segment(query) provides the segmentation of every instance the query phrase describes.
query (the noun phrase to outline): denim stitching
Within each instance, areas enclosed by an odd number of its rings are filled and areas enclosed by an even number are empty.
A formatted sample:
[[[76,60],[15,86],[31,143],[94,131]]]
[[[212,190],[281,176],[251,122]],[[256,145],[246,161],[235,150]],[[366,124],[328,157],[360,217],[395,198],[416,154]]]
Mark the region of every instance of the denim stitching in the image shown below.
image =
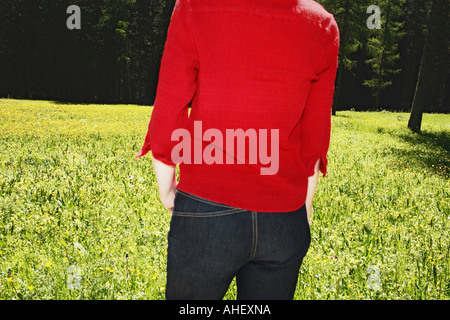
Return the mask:
[[[223,216],[247,211],[248,210],[233,207],[226,205],[209,201],[209,200],[197,197],[197,196],[189,194],[177,189],[177,193],[178,192],[196,201],[199,201],[211,205],[226,208],[226,210],[216,211],[212,213],[204,212],[205,213],[191,212],[187,212],[173,211],[171,215],[186,217],[202,218]]]
[[[191,198],[192,199],[205,203],[212,205],[219,206],[231,209],[245,210],[243,209],[235,208],[231,206],[210,201],[211,200],[204,199],[194,195],[189,194],[178,189],[177,188],[177,192],[179,192],[186,196]]]
[[[188,213],[181,212],[177,212],[173,211],[172,214],[172,215],[182,217],[202,218],[216,217],[229,215],[237,213],[243,212],[246,210],[238,210],[234,211],[225,211],[221,213],[207,214],[209,213],[194,213],[186,212]]]
[[[257,233],[258,235],[257,228],[257,212],[252,211],[252,250],[250,254],[249,261],[254,259],[252,258],[254,258],[256,254],[257,242]]]
[[[233,209],[217,211],[215,211],[211,214],[224,214],[236,212],[244,211],[246,210],[240,209],[234,209],[233,207]],[[190,214],[200,215],[204,214],[209,215],[211,216],[209,212],[193,212],[175,211],[176,210],[172,211],[175,213],[182,214]]]

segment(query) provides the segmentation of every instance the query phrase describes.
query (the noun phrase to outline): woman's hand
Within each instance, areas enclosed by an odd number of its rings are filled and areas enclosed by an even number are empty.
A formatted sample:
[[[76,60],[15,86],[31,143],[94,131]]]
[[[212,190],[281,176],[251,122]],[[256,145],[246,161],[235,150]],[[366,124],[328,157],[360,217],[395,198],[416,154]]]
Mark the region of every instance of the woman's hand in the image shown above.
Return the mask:
[[[308,182],[307,195],[305,203],[307,213],[307,217],[309,223],[313,206],[313,200],[317,185],[319,176],[319,172],[320,160],[321,162],[320,158],[316,163],[315,168],[315,172],[313,176],[308,177]]]
[[[174,207],[174,203],[176,188],[174,187],[175,188],[171,188],[166,194],[162,195],[160,191],[160,199],[163,205],[168,212],[172,214]]]
[[[310,221],[310,219],[312,211],[312,202],[310,203],[305,203],[306,207],[307,215],[308,224]]]
[[[153,166],[157,180],[160,199],[163,205],[168,212],[172,214],[174,207],[174,201],[176,189],[176,175],[175,166],[171,166],[164,163],[154,158],[153,159]]]

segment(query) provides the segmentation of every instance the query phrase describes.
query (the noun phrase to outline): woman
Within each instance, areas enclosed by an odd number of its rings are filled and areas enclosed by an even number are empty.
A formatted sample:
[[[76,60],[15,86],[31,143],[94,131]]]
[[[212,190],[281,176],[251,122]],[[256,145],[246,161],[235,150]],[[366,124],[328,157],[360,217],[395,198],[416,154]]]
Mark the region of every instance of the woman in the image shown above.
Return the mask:
[[[326,175],[331,123],[331,111],[339,48],[339,31],[333,16],[312,0],[270,0],[258,1],[226,0],[220,1],[198,0],[177,0],[171,19],[162,60],[156,99],[144,145],[136,157],[143,156],[151,150],[161,201],[172,216],[168,238],[167,282],[166,299],[222,299],[232,279],[236,277],[238,299],[293,299],[300,266],[310,244],[309,218],[319,173]],[[175,167],[179,164],[180,180],[176,182]]]

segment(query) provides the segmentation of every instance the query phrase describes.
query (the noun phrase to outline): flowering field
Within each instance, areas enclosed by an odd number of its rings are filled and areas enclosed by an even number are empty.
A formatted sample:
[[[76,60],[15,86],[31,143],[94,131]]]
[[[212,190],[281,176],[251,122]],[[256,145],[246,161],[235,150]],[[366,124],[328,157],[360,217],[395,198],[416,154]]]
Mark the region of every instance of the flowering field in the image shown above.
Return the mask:
[[[0,99],[0,299],[164,299],[165,281],[166,241],[170,218],[158,200],[156,182],[149,157],[134,159],[144,139],[151,111],[150,107],[129,105],[75,105],[52,102]],[[301,268],[296,299],[450,299],[450,294],[450,199],[450,149],[450,115],[424,114],[421,135],[411,133],[406,127],[408,117],[407,113],[339,111],[333,118],[327,177],[319,180],[311,222],[312,244]],[[235,299],[235,282],[227,293],[226,299]]]

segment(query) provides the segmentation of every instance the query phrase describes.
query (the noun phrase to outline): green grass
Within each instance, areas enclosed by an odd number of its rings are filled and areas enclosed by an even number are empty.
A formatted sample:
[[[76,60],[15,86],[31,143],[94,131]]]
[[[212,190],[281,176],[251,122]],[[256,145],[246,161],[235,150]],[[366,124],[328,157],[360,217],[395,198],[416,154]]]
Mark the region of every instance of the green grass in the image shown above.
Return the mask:
[[[59,104],[54,102],[0,99],[0,299],[164,299],[167,234],[170,218],[159,202],[150,157],[134,159],[143,141],[151,111],[149,107],[129,105],[116,106]],[[406,128],[408,114],[387,112],[362,112],[340,111],[333,118],[327,177],[319,179],[311,223],[312,244],[300,270],[296,299],[450,299],[449,233],[450,115],[424,114],[421,134],[414,134]],[[77,265],[82,272],[80,282],[72,281],[76,288],[68,289],[68,267]],[[367,283],[375,274],[369,271],[379,269],[379,280],[375,286]],[[225,298],[234,299],[236,295],[234,281]]]

